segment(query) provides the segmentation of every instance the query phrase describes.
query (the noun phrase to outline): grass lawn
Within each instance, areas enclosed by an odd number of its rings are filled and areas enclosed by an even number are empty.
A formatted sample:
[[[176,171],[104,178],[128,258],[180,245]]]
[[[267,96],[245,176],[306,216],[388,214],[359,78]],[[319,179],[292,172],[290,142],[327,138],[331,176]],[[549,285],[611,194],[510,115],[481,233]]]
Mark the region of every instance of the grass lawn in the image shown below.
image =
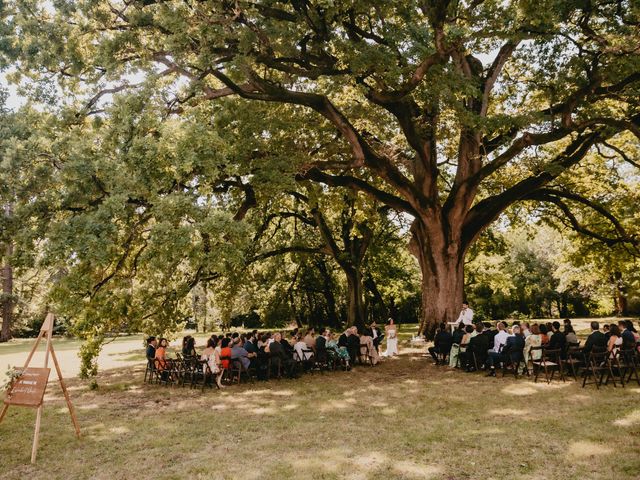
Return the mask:
[[[46,478],[94,479],[277,479],[288,478],[315,479],[635,479],[640,478],[640,386],[583,389],[573,381],[535,384],[526,378],[491,378],[433,366],[421,350],[408,348],[405,341],[399,358],[385,360],[377,367],[357,367],[352,371],[307,375],[297,380],[259,382],[204,392],[142,384],[143,368],[139,366],[108,370],[99,375],[99,390],[89,390],[87,381],[69,380],[83,435],[77,441],[58,386],[49,389],[43,416],[38,463],[34,467],[29,462],[35,411],[12,406],[0,429],[0,479]],[[405,339],[411,330],[403,329]]]

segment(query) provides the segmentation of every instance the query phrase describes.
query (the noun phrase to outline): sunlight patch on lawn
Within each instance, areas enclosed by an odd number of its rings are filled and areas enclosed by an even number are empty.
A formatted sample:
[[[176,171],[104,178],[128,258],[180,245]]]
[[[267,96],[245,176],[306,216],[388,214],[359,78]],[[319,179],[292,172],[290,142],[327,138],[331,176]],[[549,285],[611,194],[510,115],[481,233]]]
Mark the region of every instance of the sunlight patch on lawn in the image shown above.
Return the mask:
[[[250,412],[257,415],[272,415],[276,413],[276,410],[272,407],[259,407],[251,409],[250,408]]]
[[[380,467],[388,461],[388,456],[382,452],[374,451],[360,455],[353,460],[354,464],[364,469],[376,469]]]
[[[622,418],[616,420],[612,423],[617,426],[628,427],[640,424],[640,409],[636,409],[628,414]]]
[[[432,478],[441,473],[442,469],[439,467],[427,465],[421,465],[414,462],[406,461],[402,461],[393,465],[393,470],[399,474],[405,476],[422,479],[427,479]]]
[[[393,408],[383,408],[380,412],[384,415],[391,416],[396,414],[397,413],[397,409]]]
[[[491,416],[498,416],[502,415],[511,416],[517,416],[522,419],[526,419],[527,416],[531,415],[531,411],[526,409],[501,408],[494,408],[487,413]]]
[[[291,403],[292,404],[287,404],[281,407],[282,410],[289,411],[297,409],[299,406],[299,404]]]
[[[525,385],[512,384],[507,386],[502,389],[502,393],[510,395],[519,396],[524,396],[536,394],[538,391],[533,386],[529,384]]]
[[[599,444],[594,442],[584,441],[579,441],[577,442],[573,442],[569,447],[567,455],[570,457],[586,458],[591,457],[598,455],[607,455],[612,453],[613,449],[604,445]]]
[[[113,434],[119,435],[127,433],[131,432],[130,431],[130,429],[124,426],[119,426],[121,427],[113,427],[109,429],[109,432]]]
[[[350,402],[349,403],[345,400],[334,400],[332,399],[327,402],[319,407],[319,411],[324,412],[329,412],[337,410],[344,410],[349,408],[354,405]]]
[[[99,407],[99,405],[94,403],[93,404],[81,405],[77,407],[80,410],[91,410],[98,409]]]

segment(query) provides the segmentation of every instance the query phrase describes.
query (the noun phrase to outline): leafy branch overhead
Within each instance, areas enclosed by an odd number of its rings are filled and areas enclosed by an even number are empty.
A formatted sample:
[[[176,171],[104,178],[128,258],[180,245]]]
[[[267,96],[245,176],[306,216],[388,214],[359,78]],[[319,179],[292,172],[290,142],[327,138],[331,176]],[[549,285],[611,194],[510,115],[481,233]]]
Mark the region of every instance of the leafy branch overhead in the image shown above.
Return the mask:
[[[156,175],[138,196],[129,195],[142,187],[128,183],[127,201],[152,198],[163,228],[153,227],[159,245],[189,234],[163,218],[172,218],[167,198],[190,198],[180,208],[197,210],[197,198],[216,195],[236,213],[222,219],[193,219],[233,231],[250,210],[310,184],[353,191],[410,219],[410,249],[419,262],[422,278],[421,330],[432,334],[437,321],[453,320],[464,295],[465,255],[483,232],[509,208],[524,201],[553,206],[570,226],[605,243],[637,248],[637,235],[604,203],[572,188],[572,177],[594,152],[604,152],[619,169],[637,167],[637,145],[640,138],[640,8],[636,2],[496,1],[413,0],[287,1],[86,1],[54,3],[23,0],[6,2],[2,43],[3,63],[13,66],[12,78],[32,98],[53,103],[69,129],[80,131],[105,122],[114,133],[102,152],[139,153]],[[310,207],[308,217],[336,262],[342,260],[320,214],[324,211]],[[606,220],[611,227],[603,234],[574,212],[577,205]],[[99,202],[112,188],[95,181],[76,197]],[[350,229],[356,250],[368,250],[371,234],[364,226]],[[140,218],[128,224],[130,234],[148,229],[140,221],[149,207],[140,203],[130,206]],[[222,249],[229,236],[213,228],[202,244],[216,240]],[[220,265],[193,269],[201,276],[215,275]],[[178,125],[185,129],[173,144],[168,130]],[[142,124],[134,113],[141,102],[147,107]],[[169,171],[173,181],[153,183]],[[83,146],[89,154],[96,147],[88,141]],[[302,212],[288,209],[289,220]],[[318,242],[299,248],[318,249]],[[296,245],[279,245],[291,252]],[[163,148],[154,150],[157,137]]]

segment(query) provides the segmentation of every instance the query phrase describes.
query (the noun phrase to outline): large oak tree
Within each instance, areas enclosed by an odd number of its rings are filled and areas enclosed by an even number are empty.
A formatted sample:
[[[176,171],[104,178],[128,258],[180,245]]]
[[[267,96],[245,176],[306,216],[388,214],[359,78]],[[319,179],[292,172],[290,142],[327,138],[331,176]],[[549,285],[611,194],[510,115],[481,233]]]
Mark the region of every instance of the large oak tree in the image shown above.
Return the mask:
[[[299,178],[358,190],[413,218],[411,249],[422,267],[422,330],[431,333],[436,321],[454,320],[463,301],[464,255],[481,233],[516,201],[529,200],[558,202],[551,183],[568,172],[598,145],[615,143],[619,133],[628,131],[640,139],[640,53],[638,49],[640,10],[637,1],[583,0],[504,1],[488,0],[352,0],[158,1],[150,0],[50,2],[9,0],[6,17],[11,27],[2,42],[5,55],[19,73],[39,82],[56,81],[80,115],[101,114],[104,103],[119,92],[151,85],[166,99],[167,115],[186,115],[198,105],[231,96],[274,105],[257,135],[273,136],[270,121],[292,119],[283,131],[300,140]]]

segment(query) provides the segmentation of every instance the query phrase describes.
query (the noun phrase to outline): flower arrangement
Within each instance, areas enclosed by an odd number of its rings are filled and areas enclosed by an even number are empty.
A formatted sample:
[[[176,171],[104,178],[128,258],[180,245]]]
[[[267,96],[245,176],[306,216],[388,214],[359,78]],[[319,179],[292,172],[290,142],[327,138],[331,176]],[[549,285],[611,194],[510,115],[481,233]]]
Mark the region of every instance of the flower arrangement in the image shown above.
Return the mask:
[[[5,374],[5,379],[0,390],[9,391],[15,382],[23,373],[22,369],[17,368],[13,368],[9,366]]]

